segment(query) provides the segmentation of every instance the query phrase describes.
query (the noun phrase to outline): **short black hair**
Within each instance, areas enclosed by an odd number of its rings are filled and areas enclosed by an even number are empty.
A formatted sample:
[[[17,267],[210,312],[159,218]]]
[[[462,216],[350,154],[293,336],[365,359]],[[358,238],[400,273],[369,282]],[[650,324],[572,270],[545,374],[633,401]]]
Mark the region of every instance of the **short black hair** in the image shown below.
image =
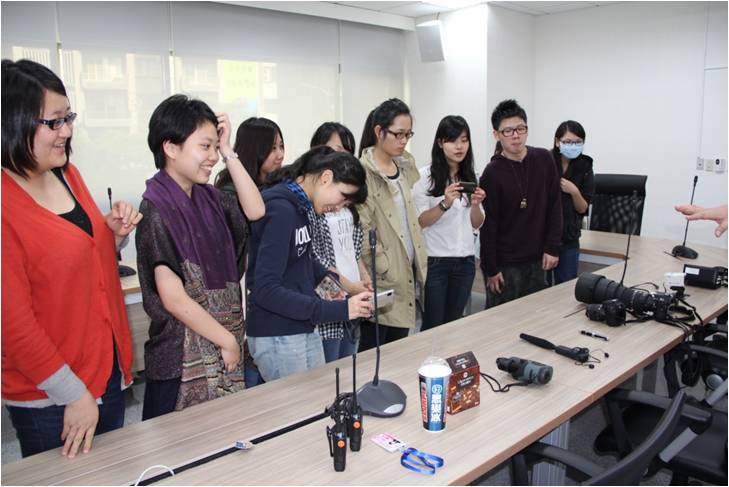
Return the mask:
[[[514,117],[518,117],[524,120],[525,124],[527,121],[527,116],[525,110],[513,99],[509,99],[503,101],[498,104],[492,113],[491,118],[492,125],[494,130],[498,130],[501,122],[505,119]]]
[[[310,148],[320,145],[326,145],[333,134],[337,133],[342,143],[343,148],[351,154],[354,154],[355,150],[355,140],[351,131],[345,126],[336,122],[325,122],[319,126],[313,135],[310,144]]]
[[[181,94],[171,96],[165,100],[154,110],[149,123],[148,145],[154,156],[155,166],[159,169],[164,169],[166,162],[163,144],[167,141],[177,145],[183,144],[192,133],[207,122],[212,123],[217,128],[217,117],[207,104],[201,100],[193,99]]]
[[[33,152],[34,137],[38,126],[38,119],[42,116],[46,91],[54,92],[63,96],[67,96],[63,83],[55,73],[41,64],[25,59],[14,62],[5,58],[1,63],[2,113],[2,144],[1,163],[3,167],[25,178],[39,166]],[[66,164],[71,153],[71,137],[66,142]]]

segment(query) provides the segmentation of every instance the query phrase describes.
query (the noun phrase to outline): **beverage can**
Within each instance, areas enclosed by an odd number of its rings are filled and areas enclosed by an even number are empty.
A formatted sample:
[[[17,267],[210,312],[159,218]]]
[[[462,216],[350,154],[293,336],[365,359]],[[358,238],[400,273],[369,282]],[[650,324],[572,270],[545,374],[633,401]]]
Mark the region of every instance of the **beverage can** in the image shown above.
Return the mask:
[[[419,376],[419,384],[422,420],[423,426],[426,430],[436,432],[445,429],[445,419],[448,385],[451,372],[451,368],[445,360],[439,357],[429,356],[424,361],[418,370]]]

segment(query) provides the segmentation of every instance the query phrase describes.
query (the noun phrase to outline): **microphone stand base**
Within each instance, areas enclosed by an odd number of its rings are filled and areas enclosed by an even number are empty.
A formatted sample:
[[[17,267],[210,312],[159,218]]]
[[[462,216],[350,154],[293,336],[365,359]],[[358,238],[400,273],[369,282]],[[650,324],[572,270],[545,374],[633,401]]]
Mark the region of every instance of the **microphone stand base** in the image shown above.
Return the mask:
[[[357,403],[361,407],[364,414],[377,417],[394,417],[400,415],[404,411],[406,404],[406,395],[401,388],[394,383],[386,380],[380,380],[376,386],[373,382],[369,382],[363,385],[357,392]]]
[[[672,250],[672,255],[676,257],[681,257],[689,259],[696,259],[699,254],[694,250],[684,245],[676,245]]]

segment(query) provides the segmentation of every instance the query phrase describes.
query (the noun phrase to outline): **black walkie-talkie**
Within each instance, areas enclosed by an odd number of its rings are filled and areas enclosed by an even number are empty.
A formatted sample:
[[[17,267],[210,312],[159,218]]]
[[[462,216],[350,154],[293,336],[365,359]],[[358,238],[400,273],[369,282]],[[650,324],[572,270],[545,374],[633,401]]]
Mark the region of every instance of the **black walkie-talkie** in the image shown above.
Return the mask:
[[[338,472],[344,471],[346,466],[347,434],[347,415],[346,408],[343,408],[340,401],[339,386],[339,368],[335,368],[336,378],[336,395],[335,400],[330,410],[330,414],[335,423],[334,427],[327,426],[326,431],[329,445],[330,455],[333,459],[334,470]]]
[[[363,431],[363,418],[362,409],[357,402],[356,381],[356,353],[354,353],[352,357],[353,369],[353,391],[348,413],[347,432],[349,438],[351,451],[355,452],[360,450],[361,446]]]

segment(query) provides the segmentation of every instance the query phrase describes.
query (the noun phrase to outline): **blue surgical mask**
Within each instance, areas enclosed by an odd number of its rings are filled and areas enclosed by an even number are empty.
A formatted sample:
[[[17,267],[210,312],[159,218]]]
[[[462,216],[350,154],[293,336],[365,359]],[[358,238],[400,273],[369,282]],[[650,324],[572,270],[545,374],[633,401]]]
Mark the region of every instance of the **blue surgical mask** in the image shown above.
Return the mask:
[[[561,154],[568,159],[576,159],[582,152],[584,144],[572,144],[560,143],[559,149]]]

